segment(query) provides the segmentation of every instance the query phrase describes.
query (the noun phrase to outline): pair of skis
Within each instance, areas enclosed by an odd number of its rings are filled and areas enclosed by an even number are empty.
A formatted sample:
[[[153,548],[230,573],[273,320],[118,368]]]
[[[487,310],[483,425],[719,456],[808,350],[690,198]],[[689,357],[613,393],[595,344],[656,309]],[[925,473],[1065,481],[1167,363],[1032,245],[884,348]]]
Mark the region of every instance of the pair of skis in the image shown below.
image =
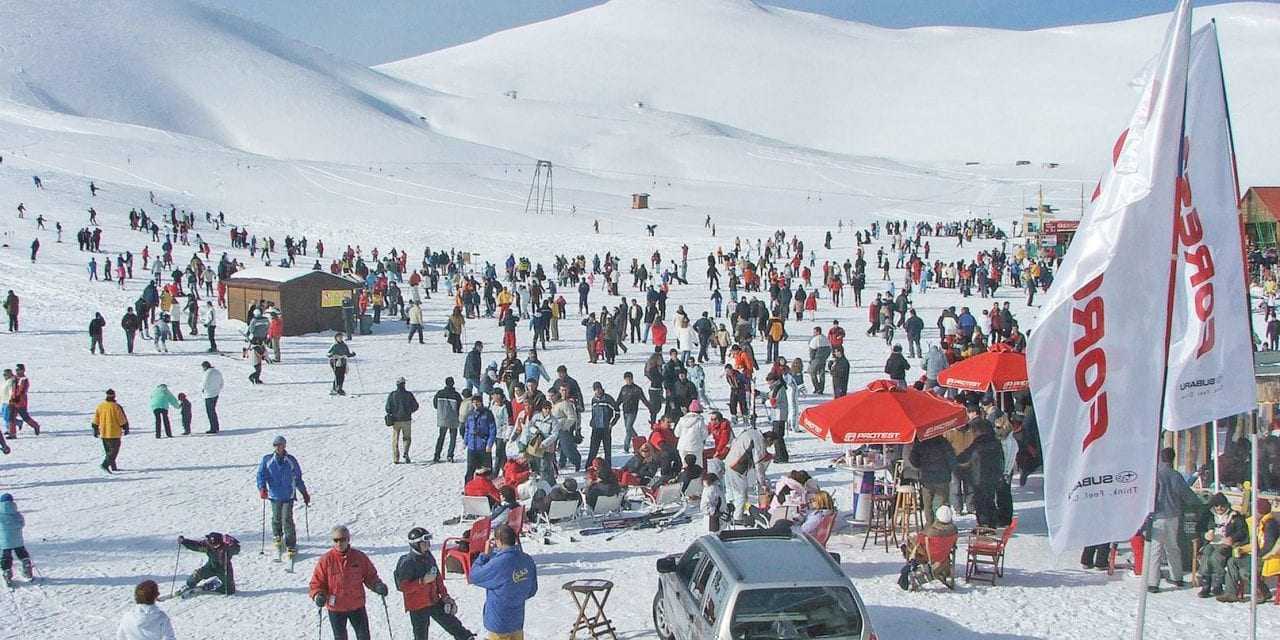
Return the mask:
[[[611,534],[604,540],[609,541],[627,532],[643,529],[655,528],[661,530],[673,526],[690,522],[692,518],[685,513],[687,506],[682,506],[679,510],[672,512],[660,511],[640,516],[627,517],[604,521],[600,527],[579,530],[579,535],[588,536],[606,534]]]

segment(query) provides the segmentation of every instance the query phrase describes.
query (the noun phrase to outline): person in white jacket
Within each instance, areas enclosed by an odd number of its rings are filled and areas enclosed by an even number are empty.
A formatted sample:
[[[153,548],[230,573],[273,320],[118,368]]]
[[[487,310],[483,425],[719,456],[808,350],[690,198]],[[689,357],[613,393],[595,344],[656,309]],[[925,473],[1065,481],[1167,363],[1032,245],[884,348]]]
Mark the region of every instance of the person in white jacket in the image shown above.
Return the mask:
[[[690,403],[689,412],[680,417],[673,430],[677,438],[677,449],[682,460],[687,455],[693,455],[696,460],[702,461],[705,442],[709,434],[700,401],[696,399]]]
[[[204,400],[209,427],[208,434],[215,434],[219,432],[219,422],[216,410],[218,398],[223,388],[223,378],[221,372],[212,366],[209,361],[203,361],[201,365],[204,372],[201,394]]]
[[[176,635],[169,618],[155,603],[159,595],[158,585],[153,580],[145,580],[136,586],[134,592],[135,604],[124,612],[116,633],[116,640],[176,640]]]

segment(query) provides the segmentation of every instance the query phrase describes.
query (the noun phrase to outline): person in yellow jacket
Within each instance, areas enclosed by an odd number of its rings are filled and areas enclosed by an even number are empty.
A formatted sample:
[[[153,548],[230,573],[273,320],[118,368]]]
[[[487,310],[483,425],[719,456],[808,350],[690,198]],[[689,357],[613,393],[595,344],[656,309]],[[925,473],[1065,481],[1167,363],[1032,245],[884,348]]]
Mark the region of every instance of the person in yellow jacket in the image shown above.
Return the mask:
[[[97,406],[91,425],[95,436],[102,440],[105,456],[100,466],[105,471],[109,473],[117,470],[116,461],[120,448],[122,436],[128,434],[129,426],[127,417],[122,407],[116,401],[114,389],[108,389],[104,401]]]
[[[1256,503],[1254,515],[1248,518],[1250,533],[1257,537],[1259,552],[1259,601],[1271,598],[1266,582],[1268,577],[1280,575],[1280,520],[1275,519],[1269,499],[1261,498]],[[1223,591],[1216,599],[1220,602],[1232,603],[1243,601],[1237,594],[1247,593],[1250,584],[1251,566],[1251,543],[1247,540],[1242,544],[1236,545],[1227,566],[1227,576]]]

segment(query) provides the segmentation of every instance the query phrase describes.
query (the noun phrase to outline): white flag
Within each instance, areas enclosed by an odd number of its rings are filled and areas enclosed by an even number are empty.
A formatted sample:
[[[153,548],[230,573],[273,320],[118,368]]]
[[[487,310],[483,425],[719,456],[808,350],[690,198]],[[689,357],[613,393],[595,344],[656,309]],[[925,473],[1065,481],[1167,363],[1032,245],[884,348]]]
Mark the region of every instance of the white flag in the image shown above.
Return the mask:
[[[1177,218],[1178,253],[1168,378],[1166,382],[1165,429],[1178,430],[1249,411],[1256,400],[1252,363],[1252,338],[1247,309],[1240,223],[1237,213],[1238,202],[1216,28],[1211,22],[1192,36],[1187,92],[1182,174],[1178,191]]]
[[[1052,547],[1057,551],[1130,538],[1140,527],[1153,506],[1155,461],[1161,403],[1161,374],[1165,364],[1164,341],[1170,282],[1169,260],[1190,37],[1190,2],[1181,1],[1174,15],[1152,76],[1114,154],[1113,165],[1100,186],[1100,193],[1084,217],[1074,242],[1054,280],[1029,348],[1029,374],[1044,450],[1046,515]]]

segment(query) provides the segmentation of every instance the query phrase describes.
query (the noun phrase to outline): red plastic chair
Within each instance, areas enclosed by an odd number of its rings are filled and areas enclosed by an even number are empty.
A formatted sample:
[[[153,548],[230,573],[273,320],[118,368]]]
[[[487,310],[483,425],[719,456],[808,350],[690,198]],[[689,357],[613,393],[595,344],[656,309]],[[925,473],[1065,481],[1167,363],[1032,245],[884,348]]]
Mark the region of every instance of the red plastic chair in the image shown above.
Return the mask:
[[[970,536],[968,543],[968,555],[966,567],[966,581],[981,580],[994,585],[996,577],[1003,577],[1006,547],[1018,524],[1018,517],[1015,516],[999,537],[995,537],[996,530],[988,528],[976,528]],[[982,569],[989,566],[989,570]]]
[[[812,537],[825,549],[830,536],[834,528],[836,520],[836,512],[834,511],[825,515]]]
[[[955,590],[955,573],[954,569],[956,545],[958,541],[958,533],[953,535],[939,537],[918,535],[924,538],[924,546],[929,563],[931,575],[951,590]],[[943,569],[935,570],[933,565],[940,565]]]
[[[465,539],[454,537],[448,538],[443,542],[441,562],[443,575],[447,578],[450,559],[456,560],[461,567],[464,575],[469,578],[469,573],[473,560],[485,551],[489,538],[491,526],[488,518],[482,518],[473,523],[466,539],[466,549],[461,544]]]
[[[522,506],[518,506],[511,509],[508,514],[507,524],[513,529],[517,536],[517,544],[519,544],[519,537],[521,537],[525,526],[526,516],[526,507]]]

